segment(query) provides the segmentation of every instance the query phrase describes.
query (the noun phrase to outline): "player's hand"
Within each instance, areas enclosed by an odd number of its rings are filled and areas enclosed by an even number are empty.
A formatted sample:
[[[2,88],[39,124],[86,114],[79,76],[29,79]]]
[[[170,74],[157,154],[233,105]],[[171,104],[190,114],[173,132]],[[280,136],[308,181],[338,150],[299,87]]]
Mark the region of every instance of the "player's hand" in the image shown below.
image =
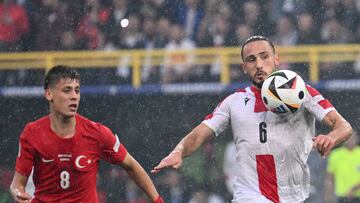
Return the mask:
[[[25,192],[21,192],[16,189],[14,191],[13,197],[16,203],[30,203],[32,198],[29,194]]]
[[[161,162],[155,167],[154,168],[151,172],[152,173],[157,173],[164,168],[171,167],[177,169],[181,167],[182,163],[182,156],[180,151],[172,151],[168,156],[161,160]]]
[[[323,158],[326,158],[330,153],[332,149],[335,145],[335,141],[330,137],[326,135],[321,134],[317,136],[312,138],[313,140],[313,149],[316,149],[320,154]]]

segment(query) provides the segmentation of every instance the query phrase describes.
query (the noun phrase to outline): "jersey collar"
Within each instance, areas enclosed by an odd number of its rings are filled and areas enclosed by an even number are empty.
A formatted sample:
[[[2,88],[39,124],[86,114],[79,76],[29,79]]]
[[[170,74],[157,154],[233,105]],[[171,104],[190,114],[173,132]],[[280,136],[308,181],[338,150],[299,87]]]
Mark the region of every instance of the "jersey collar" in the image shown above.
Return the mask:
[[[261,98],[261,90],[255,87],[256,86],[251,86],[251,90],[254,94],[255,98],[255,101],[254,112],[264,112],[268,111]]]

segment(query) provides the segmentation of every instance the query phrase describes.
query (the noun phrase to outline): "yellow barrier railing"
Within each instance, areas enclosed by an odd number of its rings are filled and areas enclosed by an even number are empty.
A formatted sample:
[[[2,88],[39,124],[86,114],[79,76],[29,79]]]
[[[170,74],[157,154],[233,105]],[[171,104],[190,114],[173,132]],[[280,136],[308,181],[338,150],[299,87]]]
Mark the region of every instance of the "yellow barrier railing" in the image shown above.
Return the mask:
[[[202,65],[211,64],[217,62],[221,64],[220,82],[224,84],[230,83],[230,65],[236,65],[241,63],[240,48],[235,47],[229,48],[204,48],[188,51],[184,50],[173,52],[167,52],[164,50],[155,50],[151,51],[143,50],[115,51],[84,51],[52,52],[7,53],[0,53],[0,69],[49,69],[54,65],[60,64],[67,65],[78,68],[99,68],[125,66],[131,67],[133,71],[132,78],[132,85],[138,88],[141,84],[141,67],[145,64],[158,66],[166,64],[174,65],[180,63],[184,63],[187,57],[191,56],[191,63],[195,65]],[[281,62],[288,63],[308,63],[310,67],[309,75],[311,82],[317,82],[319,78],[319,64],[322,62],[346,62],[360,60],[360,44],[351,44],[349,45],[324,45],[285,47],[277,47],[280,57]]]

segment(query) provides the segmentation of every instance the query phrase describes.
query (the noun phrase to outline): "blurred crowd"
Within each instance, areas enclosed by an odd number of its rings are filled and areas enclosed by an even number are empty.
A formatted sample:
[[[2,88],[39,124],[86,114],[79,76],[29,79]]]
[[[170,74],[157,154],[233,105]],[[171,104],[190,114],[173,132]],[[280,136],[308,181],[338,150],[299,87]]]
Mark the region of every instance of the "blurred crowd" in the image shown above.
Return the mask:
[[[274,41],[276,45],[288,46],[306,44],[329,44],[360,43],[360,2],[355,0],[321,0],[317,1],[309,0],[298,1],[292,0],[229,0],[223,1],[209,0],[78,0],[0,0],[0,51],[5,52],[32,51],[77,50],[162,49],[170,50],[185,49],[193,49],[199,47],[215,47],[240,46],[250,35],[265,35]],[[220,70],[215,66],[205,70],[193,68],[190,59],[187,63],[171,67],[166,65],[160,70],[153,67],[146,67],[142,78],[144,82],[185,82],[218,78]],[[117,82],[128,81],[131,71],[124,68],[119,69],[107,75],[115,75],[120,78]],[[5,85],[11,85],[20,82],[12,74],[8,74]],[[322,68],[326,71],[334,71],[334,64],[325,64]],[[360,64],[351,65],[351,69],[360,72]],[[103,74],[103,70],[94,74]],[[235,71],[235,78],[240,74]]]
[[[238,46],[249,36],[254,34],[268,36],[278,45],[314,44],[327,43],[349,43],[360,42],[360,2],[355,0],[324,0],[316,1],[306,0],[302,1],[284,0],[229,0],[225,1],[207,0],[101,0],[81,0],[75,1],[65,0],[6,0],[1,0],[0,9],[0,51],[36,51],[59,50],[90,50],[164,48],[171,46],[198,47],[229,46]]]

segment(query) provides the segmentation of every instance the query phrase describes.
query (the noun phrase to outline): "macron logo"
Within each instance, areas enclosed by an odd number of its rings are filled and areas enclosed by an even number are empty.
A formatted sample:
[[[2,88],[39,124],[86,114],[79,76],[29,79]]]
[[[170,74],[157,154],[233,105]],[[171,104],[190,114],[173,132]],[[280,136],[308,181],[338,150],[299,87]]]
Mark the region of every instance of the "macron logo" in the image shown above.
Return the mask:
[[[46,159],[42,158],[42,162],[47,163],[54,161],[54,159]]]
[[[244,99],[245,105],[246,106],[248,102],[250,99],[251,98],[247,97]]]

